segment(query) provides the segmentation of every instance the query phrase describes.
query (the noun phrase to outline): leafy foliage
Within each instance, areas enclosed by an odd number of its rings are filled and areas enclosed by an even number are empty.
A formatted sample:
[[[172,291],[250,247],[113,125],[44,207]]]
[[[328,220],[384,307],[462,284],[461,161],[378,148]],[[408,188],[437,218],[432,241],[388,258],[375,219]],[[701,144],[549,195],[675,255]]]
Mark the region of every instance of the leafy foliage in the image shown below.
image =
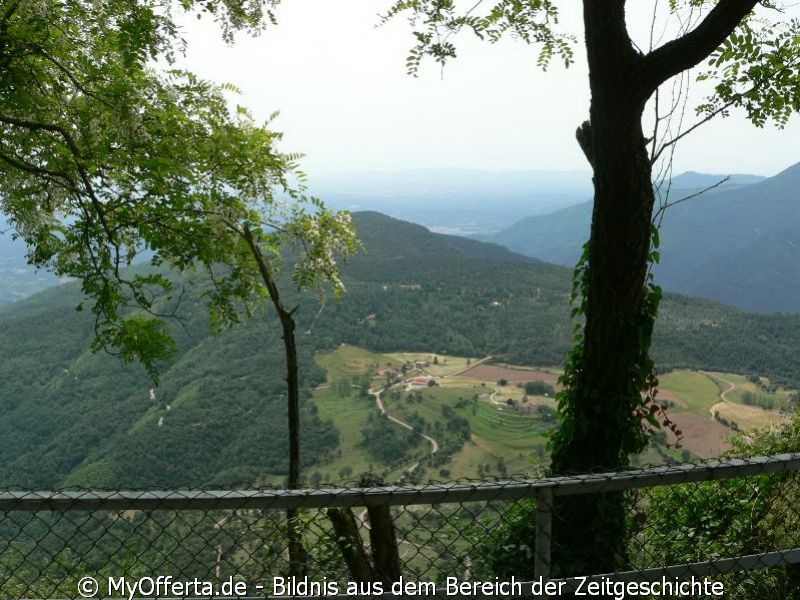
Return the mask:
[[[743,108],[749,120],[761,128],[770,120],[780,127],[784,127],[793,113],[800,112],[800,80],[797,75],[800,62],[800,19],[774,22],[753,18],[742,22],[738,29],[711,55],[707,69],[698,76],[699,80],[710,80],[718,82],[714,88],[715,94],[697,109],[698,113],[710,116],[718,113],[727,114],[730,108]]]
[[[553,25],[558,23],[558,11],[555,3],[550,0],[536,0],[529,2],[521,2],[517,0],[500,0],[483,14],[475,14],[482,1],[477,3],[470,9],[462,12],[453,0],[397,0],[382,18],[384,22],[402,13],[410,13],[409,20],[413,28],[414,46],[407,57],[406,64],[409,74],[416,75],[423,57],[430,56],[437,62],[443,65],[447,60],[456,56],[456,46],[449,38],[462,30],[468,30],[479,38],[495,43],[508,32],[529,44],[537,44],[541,46],[537,64],[545,70],[554,57],[560,57],[567,67],[573,62],[572,44],[575,40],[574,36],[556,32]]]
[[[218,86],[183,71],[155,72],[147,62],[162,55],[172,59],[178,33],[169,13],[159,2],[54,3],[9,2],[2,15],[0,127],[0,173],[5,183],[0,199],[12,225],[30,247],[30,263],[82,281],[84,293],[91,299],[97,338],[94,347],[116,350],[125,361],[141,361],[155,380],[158,366],[174,349],[169,332],[159,318],[171,314],[155,304],[163,292],[171,302],[172,284],[161,272],[123,274],[122,270],[144,253],[155,267],[166,263],[179,271],[206,270],[212,283],[207,295],[215,323],[222,327],[236,322],[268,295],[243,232],[250,230],[273,275],[282,267],[281,250],[288,245],[295,251],[293,282],[301,288],[329,282],[337,293],[343,290],[335,268],[338,255],[354,250],[355,243],[348,215],[328,212],[318,200],[306,198],[287,182],[299,156],[279,152],[275,146],[281,135],[255,123],[245,107],[228,108],[232,86]],[[258,30],[276,2],[229,0],[199,4],[185,0],[183,8],[213,13],[228,40],[236,29]],[[276,187],[285,193],[284,199],[274,196]]]
[[[524,383],[524,389],[526,394],[533,395],[546,395],[551,396],[555,394],[554,388],[550,385],[544,382],[540,381],[532,381]]]

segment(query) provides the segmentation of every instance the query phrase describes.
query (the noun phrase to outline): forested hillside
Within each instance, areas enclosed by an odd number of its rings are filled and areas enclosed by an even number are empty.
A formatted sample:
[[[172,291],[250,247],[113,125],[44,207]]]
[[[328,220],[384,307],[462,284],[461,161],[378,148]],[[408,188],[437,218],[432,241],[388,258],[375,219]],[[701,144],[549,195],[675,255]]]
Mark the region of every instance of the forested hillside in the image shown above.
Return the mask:
[[[4,309],[0,331],[0,449],[4,457],[0,477],[4,485],[38,486],[67,485],[114,487],[121,485],[192,485],[251,481],[269,474],[281,477],[288,468],[282,352],[276,329],[262,319],[210,338],[207,317],[200,311],[188,312],[180,331],[180,353],[175,361],[164,366],[160,386],[156,389],[139,365],[123,365],[114,357],[88,351],[93,328],[91,315],[74,310],[80,299],[77,284],[66,284]],[[336,450],[337,436],[330,427],[316,419],[308,405],[302,416],[308,461]],[[324,375],[313,364],[311,347],[303,346],[301,356],[305,387],[316,385]],[[197,296],[184,298],[188,309]]]
[[[667,290],[711,298],[755,312],[800,312],[800,215],[797,192],[800,181],[800,163],[771,178],[753,183],[753,177],[733,178],[734,184],[727,184],[685,201],[680,201],[714,182],[705,176],[675,178],[667,202],[678,202],[666,210],[661,229],[661,262],[656,271],[659,283]],[[573,265],[580,254],[581,246],[588,237],[593,205],[589,202],[544,215],[526,218],[497,234],[480,238],[505,245],[515,251],[565,265]]]
[[[88,352],[93,333],[92,316],[75,310],[81,299],[77,284],[66,284],[0,310],[0,450],[4,458],[0,473],[2,485],[57,486],[228,485],[259,480],[281,483],[288,465],[282,354],[276,326],[269,311],[248,324],[212,337],[197,288],[184,281],[183,322],[175,325],[180,347],[175,359],[162,367],[161,385],[156,389],[138,365],[121,365],[115,357]],[[377,351],[432,351],[465,356],[493,356],[519,364],[560,365],[571,342],[568,300],[570,270],[517,255],[499,246],[429,232],[424,228],[371,212],[353,215],[365,250],[344,269],[349,292],[341,301],[328,300],[320,312],[313,297],[300,299],[298,339],[305,397],[325,376],[313,360],[314,353],[345,342]],[[778,380],[800,383],[800,370],[794,354],[800,342],[800,317],[752,315],[709,301],[667,295],[657,327],[655,355],[660,369],[686,366],[770,376]],[[307,467],[337,454],[338,434],[333,426],[318,419],[313,402],[303,402],[303,458]]]

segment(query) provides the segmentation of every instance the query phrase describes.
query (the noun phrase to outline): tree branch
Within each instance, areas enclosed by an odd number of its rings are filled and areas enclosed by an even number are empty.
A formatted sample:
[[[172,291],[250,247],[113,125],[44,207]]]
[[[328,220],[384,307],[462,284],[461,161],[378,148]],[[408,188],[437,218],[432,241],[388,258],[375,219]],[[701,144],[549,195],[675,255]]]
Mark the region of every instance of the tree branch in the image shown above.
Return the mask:
[[[66,173],[58,171],[51,170],[31,164],[17,157],[12,156],[0,151],[0,160],[6,163],[10,166],[24,172],[40,177],[44,178],[51,183],[55,183],[59,178],[65,181],[61,183],[71,191],[75,191],[76,187],[74,183]]]
[[[47,131],[59,134],[64,139],[73,155],[77,158],[83,158],[82,154],[77,144],[74,139],[66,129],[56,124],[41,123],[24,119],[20,119],[6,115],[0,115],[0,122],[10,125],[23,128],[32,131]]]
[[[722,179],[715,183],[699,191],[686,196],[672,202],[667,202],[663,204],[653,216],[651,220],[652,224],[660,228],[661,222],[667,209],[685,201],[692,199],[701,195],[722,185],[732,178],[729,174]]]
[[[43,46],[37,44],[33,45],[37,53],[53,64],[58,70],[62,72],[73,85],[78,90],[85,95],[101,103],[106,106],[112,106],[111,102],[103,98],[85,87],[71,71],[58,60],[47,52]]]
[[[668,141],[664,142],[660,148],[652,156],[651,163],[654,163],[667,148],[673,145],[691,133],[696,129],[709,121],[732,106],[735,102],[731,101],[719,107],[707,115],[687,129]]]
[[[647,55],[640,66],[637,86],[642,96],[641,100],[646,100],[665,81],[683,71],[693,68],[708,56],[728,38],[738,25],[753,9],[760,0],[720,0],[717,4],[699,24],[691,31],[678,38],[667,43]]]

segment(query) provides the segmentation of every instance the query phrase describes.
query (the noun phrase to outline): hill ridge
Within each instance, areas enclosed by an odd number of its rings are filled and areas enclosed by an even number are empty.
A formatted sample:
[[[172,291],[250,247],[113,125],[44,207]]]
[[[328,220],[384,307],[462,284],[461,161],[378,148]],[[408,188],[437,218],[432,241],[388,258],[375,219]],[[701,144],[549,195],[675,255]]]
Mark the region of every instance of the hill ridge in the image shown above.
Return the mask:
[[[657,281],[667,290],[715,299],[749,311],[800,313],[800,200],[797,195],[800,184],[800,162],[773,176],[751,184],[721,186],[685,202],[676,203],[666,211],[661,228],[661,261],[655,270]],[[545,215],[528,217],[495,235],[478,238],[502,244],[516,252],[564,265],[574,265],[589,231],[592,203],[588,202]],[[691,190],[674,190],[670,202],[692,194]]]

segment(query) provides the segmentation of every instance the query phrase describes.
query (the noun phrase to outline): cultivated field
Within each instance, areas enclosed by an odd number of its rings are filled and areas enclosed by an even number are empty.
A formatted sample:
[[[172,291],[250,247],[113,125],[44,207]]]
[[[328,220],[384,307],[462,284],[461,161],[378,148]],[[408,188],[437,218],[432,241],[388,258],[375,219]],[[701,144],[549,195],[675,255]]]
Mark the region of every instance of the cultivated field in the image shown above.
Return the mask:
[[[380,354],[345,345],[334,351],[317,355],[317,362],[328,374],[327,383],[315,391],[314,400],[321,418],[331,420],[340,432],[341,453],[332,462],[318,468],[325,482],[352,480],[367,469],[381,473],[389,482],[407,478],[443,480],[539,473],[546,459],[546,434],[555,427],[555,403],[552,397],[525,395],[524,382],[540,381],[557,388],[558,370],[491,364],[487,359],[459,357],[428,353],[402,353]],[[790,390],[765,391],[742,375],[681,370],[661,375],[658,399],[667,402],[669,416],[683,433],[680,449],[672,447],[649,448],[636,462],[642,464],[663,461],[666,455],[677,459],[714,457],[730,448],[731,427],[743,429],[768,426],[785,418],[782,412],[744,404],[744,399],[767,399],[783,407]],[[409,454],[387,463],[379,461],[364,447],[364,428],[381,414],[374,394],[379,391],[384,414],[393,427],[403,428],[405,435],[421,434],[425,439],[414,445]],[[426,384],[431,377],[436,385]]]
[[[504,379],[510,382],[518,382],[541,381],[557,387],[557,374],[547,371],[519,368],[511,368],[507,366],[501,366],[490,364],[482,364],[469,368],[460,375],[465,378],[487,381],[497,381]]]

